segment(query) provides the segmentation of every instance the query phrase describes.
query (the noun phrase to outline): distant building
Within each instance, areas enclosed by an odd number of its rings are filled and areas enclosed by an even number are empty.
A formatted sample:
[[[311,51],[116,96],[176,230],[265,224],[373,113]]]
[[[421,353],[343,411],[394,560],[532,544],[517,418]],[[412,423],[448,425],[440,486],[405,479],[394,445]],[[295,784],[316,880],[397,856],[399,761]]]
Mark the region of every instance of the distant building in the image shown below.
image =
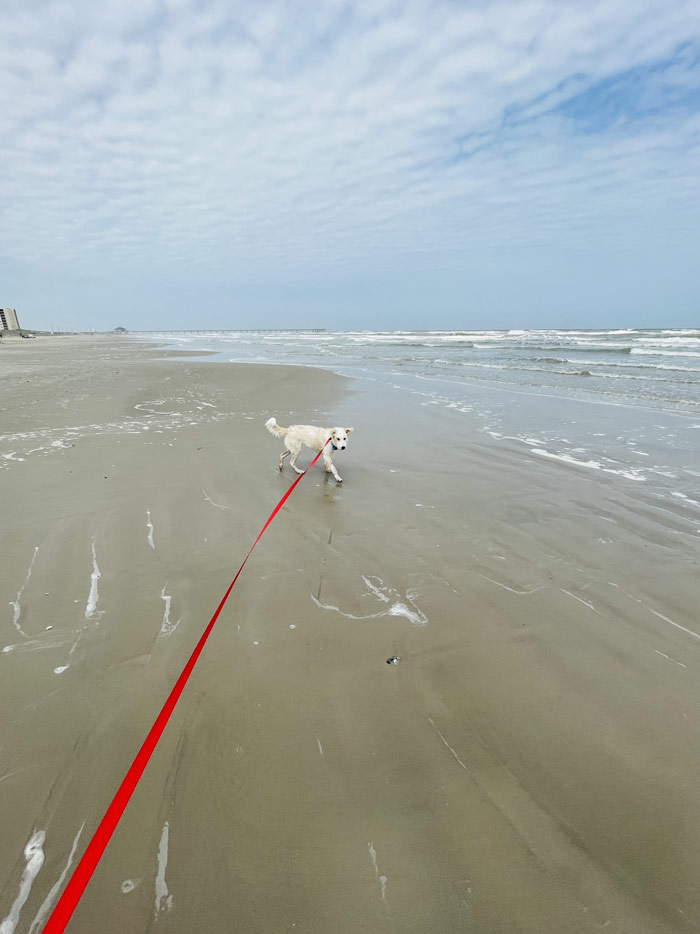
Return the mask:
[[[20,328],[16,311],[14,308],[5,307],[0,309],[0,330],[19,330]]]

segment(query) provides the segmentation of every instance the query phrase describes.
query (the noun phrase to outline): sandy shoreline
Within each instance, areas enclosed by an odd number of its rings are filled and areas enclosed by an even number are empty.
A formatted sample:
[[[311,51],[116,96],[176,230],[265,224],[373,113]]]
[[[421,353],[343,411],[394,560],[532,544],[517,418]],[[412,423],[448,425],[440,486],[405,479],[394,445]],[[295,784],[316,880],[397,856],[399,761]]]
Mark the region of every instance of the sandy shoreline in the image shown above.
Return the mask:
[[[699,929],[700,799],[698,795],[700,626],[696,622],[698,541],[689,519],[649,505],[622,477],[591,477],[470,434],[450,413],[418,406],[408,411],[401,398],[317,370],[163,359],[159,349],[112,338],[61,338],[0,347],[1,608],[0,701],[0,921],[12,913],[26,865],[23,851],[33,834],[43,830],[45,859],[12,930],[29,931],[75,846],[79,854],[189,653],[267,515],[293,476],[275,469],[281,445],[262,428],[266,418],[355,426],[349,451],[333,457],[345,482],[340,488],[317,468],[305,478],[250,560],[147,771],[74,916],[69,931],[292,931],[656,932]]]

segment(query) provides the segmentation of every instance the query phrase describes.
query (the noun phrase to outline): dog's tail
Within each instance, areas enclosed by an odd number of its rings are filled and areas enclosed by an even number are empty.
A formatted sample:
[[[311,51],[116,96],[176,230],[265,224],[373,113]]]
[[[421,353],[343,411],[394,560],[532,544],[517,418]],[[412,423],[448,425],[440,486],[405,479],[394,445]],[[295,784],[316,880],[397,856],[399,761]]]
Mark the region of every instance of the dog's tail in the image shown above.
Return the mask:
[[[278,425],[275,418],[271,417],[265,424],[265,427],[274,435],[281,438],[287,434],[288,429],[282,427]]]

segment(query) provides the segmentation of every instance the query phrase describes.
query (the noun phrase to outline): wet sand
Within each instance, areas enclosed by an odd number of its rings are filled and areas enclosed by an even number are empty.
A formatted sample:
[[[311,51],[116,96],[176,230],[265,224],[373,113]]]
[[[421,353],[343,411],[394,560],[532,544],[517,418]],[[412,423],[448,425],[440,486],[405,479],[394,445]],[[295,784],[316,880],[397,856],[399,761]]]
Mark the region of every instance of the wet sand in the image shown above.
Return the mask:
[[[645,497],[642,485],[539,458],[469,430],[469,419],[317,370],[191,361],[119,338],[42,338],[0,347],[0,553],[0,706],[0,921],[3,933],[39,931],[70,861],[79,856],[162,703],[263,522],[295,475],[276,470],[281,444],[264,430],[265,419],[355,426],[349,450],[334,455],[342,487],[316,467],[302,481],[246,565],[154,756],[67,930],[74,932],[390,932],[687,932],[700,929],[700,793],[700,623],[697,619],[698,521]]]

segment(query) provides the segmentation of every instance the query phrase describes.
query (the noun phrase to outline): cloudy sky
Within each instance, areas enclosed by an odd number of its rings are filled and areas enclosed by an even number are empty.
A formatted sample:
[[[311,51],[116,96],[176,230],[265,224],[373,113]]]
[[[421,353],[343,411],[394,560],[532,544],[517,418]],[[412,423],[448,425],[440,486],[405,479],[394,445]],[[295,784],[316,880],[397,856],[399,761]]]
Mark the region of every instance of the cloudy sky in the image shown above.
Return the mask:
[[[321,326],[330,328],[620,326],[691,326],[700,324],[700,4],[695,0],[301,0],[122,0],[116,3],[4,0],[0,6],[0,305],[16,306],[25,327]]]

